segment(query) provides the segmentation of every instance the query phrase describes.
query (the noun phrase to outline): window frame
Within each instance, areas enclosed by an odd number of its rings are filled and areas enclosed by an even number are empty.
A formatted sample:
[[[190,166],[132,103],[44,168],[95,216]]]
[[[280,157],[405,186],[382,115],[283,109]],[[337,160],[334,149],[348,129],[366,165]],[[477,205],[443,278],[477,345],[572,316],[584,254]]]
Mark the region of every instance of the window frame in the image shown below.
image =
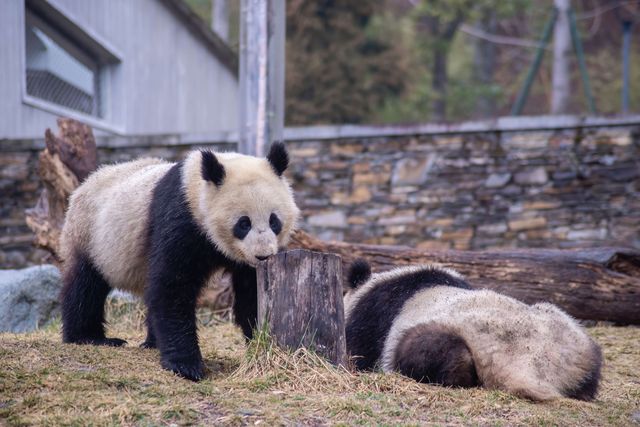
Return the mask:
[[[53,0],[24,0],[22,12],[22,32],[20,37],[21,51],[21,81],[22,103],[27,105],[52,114],[77,120],[97,129],[120,135],[125,133],[123,128],[112,122],[112,104],[113,82],[111,76],[113,69],[121,64],[121,55],[115,52],[113,48],[81,25],[72,15],[65,11]],[[48,36],[80,62],[95,72],[94,85],[97,96],[93,99],[99,115],[87,114],[35,96],[27,93],[26,34],[28,22],[34,23]],[[81,36],[76,38],[69,37],[69,31],[61,30],[57,24],[63,18],[66,25],[74,26],[73,33]],[[87,48],[88,45],[97,47],[97,49]],[[54,15],[53,19],[48,19],[50,13]]]

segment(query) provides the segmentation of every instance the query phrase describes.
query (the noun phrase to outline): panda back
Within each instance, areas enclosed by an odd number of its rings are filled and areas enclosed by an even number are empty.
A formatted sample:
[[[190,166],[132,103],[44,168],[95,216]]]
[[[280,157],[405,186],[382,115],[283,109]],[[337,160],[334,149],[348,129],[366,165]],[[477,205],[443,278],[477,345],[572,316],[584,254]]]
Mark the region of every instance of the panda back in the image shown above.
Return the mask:
[[[148,225],[148,212],[153,191],[157,183],[173,165],[158,159],[142,159],[135,161],[102,167],[94,173],[72,194],[61,237],[61,252],[64,259],[69,259],[76,250],[88,256],[105,277],[111,286],[137,293],[142,293],[146,273],[145,252],[146,233]]]

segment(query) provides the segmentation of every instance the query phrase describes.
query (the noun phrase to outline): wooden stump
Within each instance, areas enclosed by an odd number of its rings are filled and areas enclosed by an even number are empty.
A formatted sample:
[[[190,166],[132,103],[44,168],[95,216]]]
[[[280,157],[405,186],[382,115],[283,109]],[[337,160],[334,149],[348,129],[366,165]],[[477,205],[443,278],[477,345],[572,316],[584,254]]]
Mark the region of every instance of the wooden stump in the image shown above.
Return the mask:
[[[261,263],[257,269],[258,297],[258,328],[267,327],[271,335],[280,346],[295,349],[301,347],[310,348],[334,363],[346,366],[347,361],[343,304],[342,297],[342,262],[338,255],[300,250],[293,250],[278,254]]]

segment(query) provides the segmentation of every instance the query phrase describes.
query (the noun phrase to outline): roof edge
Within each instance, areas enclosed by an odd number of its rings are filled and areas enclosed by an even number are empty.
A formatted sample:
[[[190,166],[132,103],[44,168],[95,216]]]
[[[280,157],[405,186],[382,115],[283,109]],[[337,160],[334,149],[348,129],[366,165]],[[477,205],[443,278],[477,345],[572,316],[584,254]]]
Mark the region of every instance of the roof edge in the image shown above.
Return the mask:
[[[207,47],[223,64],[232,74],[236,78],[238,78],[238,57],[228,45],[214,32],[209,27],[191,8],[184,0],[159,0],[163,4],[175,14],[187,27],[196,38],[199,38]]]

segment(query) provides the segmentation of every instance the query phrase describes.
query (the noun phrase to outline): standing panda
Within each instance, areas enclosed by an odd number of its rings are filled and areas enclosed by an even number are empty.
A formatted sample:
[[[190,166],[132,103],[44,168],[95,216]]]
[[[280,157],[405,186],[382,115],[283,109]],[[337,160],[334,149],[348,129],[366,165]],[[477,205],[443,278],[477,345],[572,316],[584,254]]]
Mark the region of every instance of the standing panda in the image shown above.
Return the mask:
[[[70,343],[119,346],[125,344],[125,340],[104,337],[104,302],[112,288],[122,289],[144,297],[148,310],[147,322],[148,334],[143,346],[159,348],[163,367],[191,380],[200,380],[205,372],[197,338],[195,309],[197,297],[212,272],[219,269],[231,270],[235,297],[234,314],[246,337],[250,339],[257,315],[256,263],[274,254],[287,243],[300,215],[284,173],[290,160],[283,143],[273,143],[266,159],[231,153],[214,153],[210,151],[193,151],[181,162],[169,163],[156,159],[145,159],[103,167],[94,173],[72,194],[60,240],[63,263],[62,319],[63,342]]]
[[[372,275],[369,265],[360,259],[351,266],[348,279],[350,288],[345,296],[345,311],[347,350],[354,356],[357,369],[369,370],[379,367],[385,372],[396,371],[422,382],[461,387],[481,386],[502,390],[537,401],[544,401],[564,396],[584,400],[592,400],[596,394],[600,377],[601,349],[572,318],[552,304],[540,303],[530,306],[514,299],[488,290],[472,290],[458,273],[448,269],[430,265],[403,267]]]

